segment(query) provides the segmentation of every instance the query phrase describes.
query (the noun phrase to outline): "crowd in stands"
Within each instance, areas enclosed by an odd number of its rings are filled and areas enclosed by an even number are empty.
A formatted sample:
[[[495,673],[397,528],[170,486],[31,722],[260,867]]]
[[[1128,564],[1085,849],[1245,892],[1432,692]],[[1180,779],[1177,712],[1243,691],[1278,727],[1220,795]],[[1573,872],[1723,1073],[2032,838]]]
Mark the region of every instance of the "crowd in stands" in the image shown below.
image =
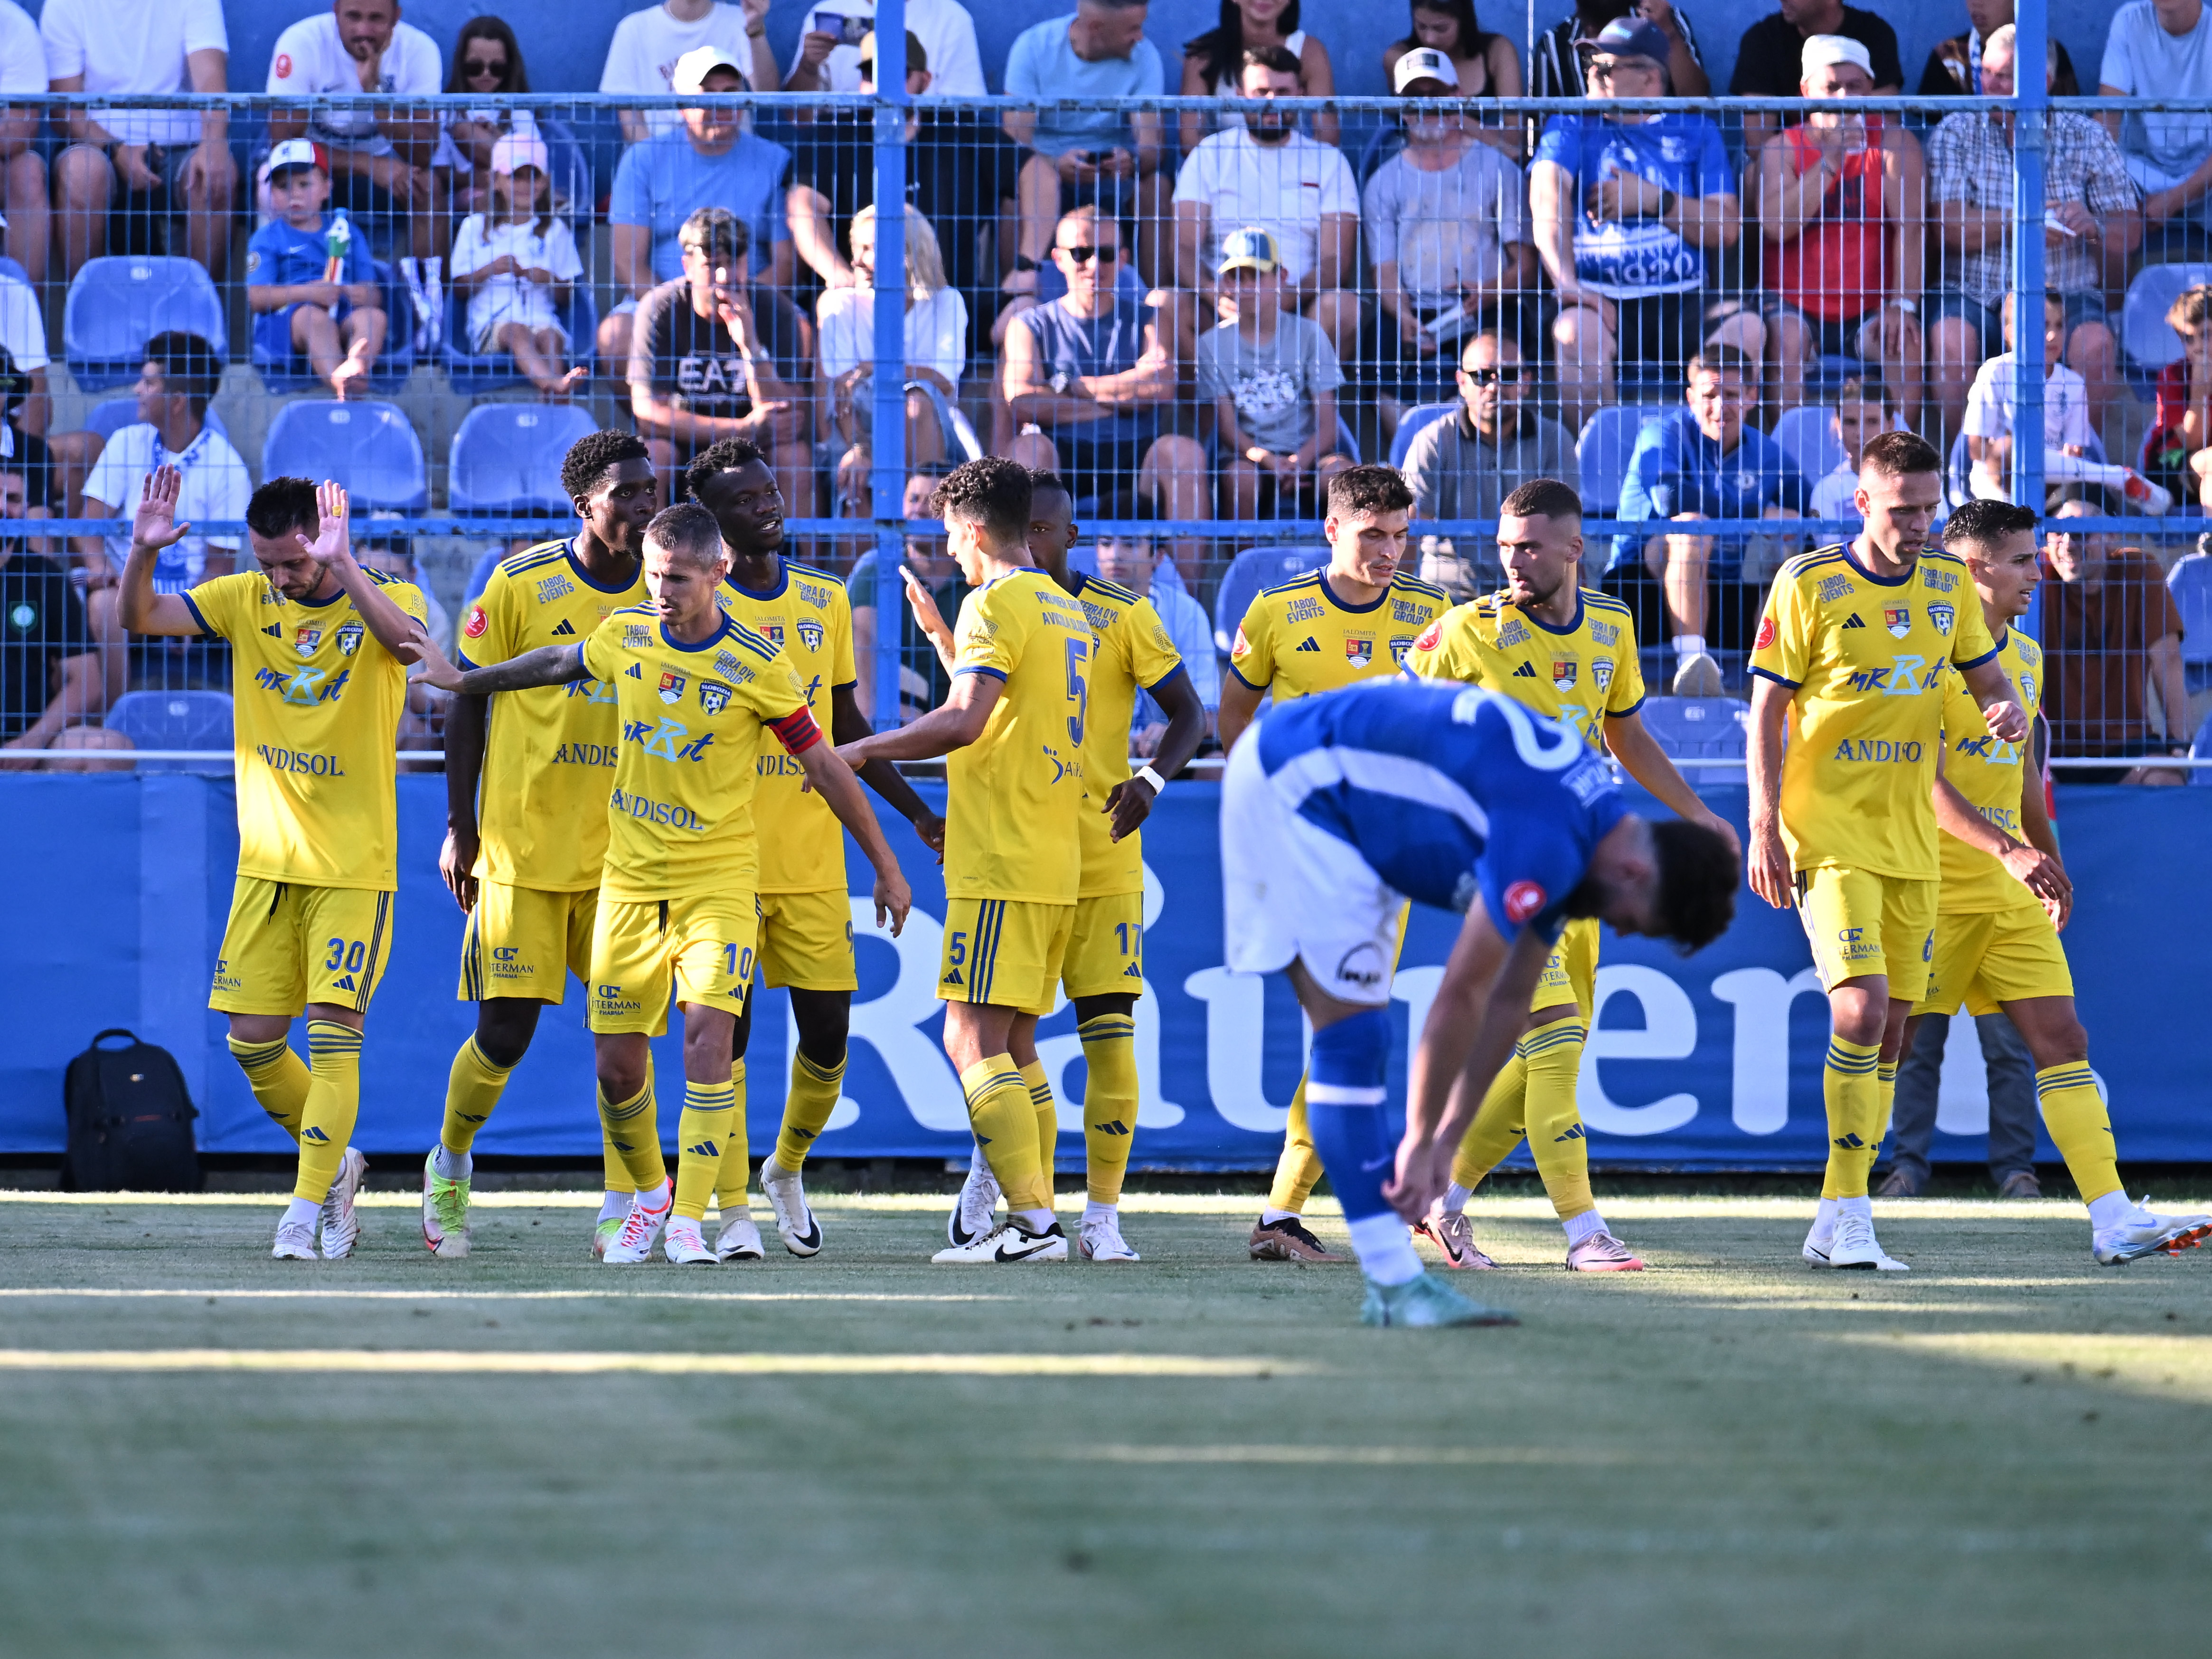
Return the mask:
[[[47,0],[38,21],[0,0],[0,95],[88,90],[103,106],[0,112],[6,265],[0,265],[0,514],[125,518],[153,465],[185,469],[186,518],[235,520],[254,474],[210,409],[234,354],[218,324],[143,341],[132,420],[54,431],[48,307],[104,255],[179,258],[244,289],[250,361],[269,390],[360,404],[437,363],[636,428],[669,486],[707,445],[742,436],[769,454],[793,518],[866,518],[876,422],[875,291],[890,281],[903,295],[902,411],[912,501],[945,463],[988,451],[1069,477],[1089,518],[1186,527],[1085,548],[1088,568],[1147,593],[1217,680],[1210,600],[1241,536],[1202,526],[1310,517],[1331,472],[1388,450],[1429,520],[1483,519],[1527,478],[1563,477],[1631,530],[1591,540],[1583,578],[1623,598],[1675,695],[1721,696],[1735,685],[1772,570],[1808,541],[1788,520],[1850,521],[1855,456],[1881,430],[1917,428],[1952,456],[1951,497],[2008,494],[2014,447],[2013,115],[1869,112],[1869,94],[2009,94],[2019,70],[2009,0],[1975,0],[1912,83],[1888,23],[1840,0],[1787,0],[1744,33],[1725,89],[1711,82],[1690,14],[1672,0],[1587,0],[1537,38],[1530,62],[1467,0],[1413,0],[1379,63],[1401,108],[1387,119],[1285,109],[1284,100],[1332,94],[1339,70],[1291,0],[1227,0],[1170,71],[1141,0],[1076,0],[987,67],[960,0],[908,0],[902,44],[815,0],[787,63],[769,44],[769,0],[664,0],[619,21],[588,112],[403,101],[540,92],[507,21],[472,16],[447,52],[391,0],[341,0],[283,28],[264,67],[234,78],[217,0]],[[2181,284],[2168,319],[2182,345],[2138,422],[2117,317],[2145,264],[2205,253],[2212,223],[2212,102],[2204,112],[2051,113],[2045,137],[2044,461],[2054,514],[2159,515],[2212,503],[2212,286]],[[2046,637],[2098,659],[2051,690],[2061,751],[2118,756],[2186,744],[2209,697],[2184,649],[2187,614],[2136,538],[2055,535]],[[98,716],[134,687],[221,684],[202,649],[126,639],[112,612],[113,537],[11,548],[0,581],[9,627],[0,734],[16,750],[99,744]],[[2113,14],[2094,91],[2212,101],[2212,30],[2201,0],[2130,0]],[[623,96],[873,91],[884,49],[897,52],[908,93],[902,271],[880,272],[872,113],[799,105],[624,109]],[[1486,541],[1429,537],[1422,570],[1465,598],[1499,579]],[[1619,100],[1716,94],[1814,100],[1806,114],[1620,112]],[[883,585],[861,533],[808,548],[848,574],[871,638]],[[238,542],[215,535],[171,550],[157,580],[172,589],[233,567]],[[131,107],[131,96],[227,89],[234,79],[277,101],[252,112]],[[1054,106],[1174,92],[1236,98],[1229,113]],[[901,702],[919,710],[944,690],[931,652],[911,639]],[[1482,108],[1525,92],[1589,106],[1534,118]],[[953,575],[939,548],[909,538],[908,565],[933,590]],[[1042,106],[996,113],[937,102],[1002,90]],[[2084,90],[2057,41],[2041,69],[2054,94]],[[1772,531],[1700,532],[1715,517],[1772,522]],[[363,91],[401,101],[349,108],[327,100]]]

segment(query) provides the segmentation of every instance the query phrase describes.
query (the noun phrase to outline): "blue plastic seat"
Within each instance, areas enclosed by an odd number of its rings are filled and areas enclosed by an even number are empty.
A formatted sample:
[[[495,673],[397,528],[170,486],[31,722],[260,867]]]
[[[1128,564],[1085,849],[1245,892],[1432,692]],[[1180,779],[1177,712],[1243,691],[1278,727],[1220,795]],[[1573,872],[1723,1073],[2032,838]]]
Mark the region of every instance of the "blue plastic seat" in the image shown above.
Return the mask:
[[[106,399],[94,407],[86,420],[84,429],[98,434],[105,442],[125,427],[139,423],[137,401],[134,395]],[[204,420],[206,426],[228,441],[227,426],[211,406],[204,411]]]
[[[2129,285],[2119,321],[2119,338],[2127,365],[2138,377],[2154,377],[2159,370],[2180,358],[2184,349],[2179,336],[2166,321],[2166,314],[2184,289],[2212,280],[2212,264],[2179,263],[2145,265]]]
[[[282,407],[270,424],[262,459],[262,477],[299,476],[318,480],[332,477],[347,487],[356,514],[369,509],[418,510],[428,503],[428,476],[422,448],[404,414],[393,404],[372,400],[348,402],[317,398],[295,402]]]
[[[1644,425],[1656,422],[1661,411],[1630,406],[1609,405],[1600,408],[1588,419],[1577,441],[1577,460],[1585,510],[1593,517],[1608,517],[1616,511],[1632,453]]]
[[[1455,402],[1440,402],[1413,406],[1403,412],[1391,446],[1389,465],[1395,468],[1402,468],[1414,438],[1428,427],[1455,414],[1462,405]]]
[[[231,750],[233,741],[232,697],[227,693],[205,690],[155,690],[131,691],[118,698],[105,715],[105,727],[127,738],[137,750]],[[227,772],[226,762],[154,761],[139,762],[137,769],[143,772],[169,771]]]
[[[571,445],[597,428],[586,410],[574,404],[486,404],[471,410],[453,435],[448,455],[448,502],[454,515],[562,514],[573,510],[560,476],[562,459]]]
[[[512,354],[496,347],[489,353],[477,354],[469,348],[465,297],[447,292],[442,359],[451,382],[472,392],[525,383]],[[592,363],[595,352],[599,316],[587,280],[574,283],[560,316],[568,334],[569,363]]]
[[[88,260],[70,283],[65,301],[63,330],[64,361],[82,389],[102,390],[136,380],[142,368],[145,343],[156,333],[179,329],[205,339],[218,361],[227,361],[228,329],[222,301],[206,270],[191,258],[114,255]]]
[[[1803,405],[1786,410],[1776,422],[1772,435],[1776,443],[1789,455],[1808,483],[1815,483],[1847,462],[1849,456],[1835,434],[1833,411],[1824,405]]]
[[[1748,704],[1729,697],[1697,698],[1662,696],[1647,699],[1639,711],[1644,725],[1667,754],[1675,758],[1740,759],[1747,756]]]
[[[1248,548],[1237,553],[1223,575],[1215,601],[1214,617],[1217,648],[1225,653],[1231,650],[1239,625],[1252,601],[1261,592],[1327,565],[1331,555],[1328,547],[1273,547]]]
[[[415,364],[413,341],[416,318],[408,288],[392,266],[379,259],[372,264],[387,319],[386,338],[372,367],[372,381],[394,386],[404,380]],[[252,362],[269,392],[280,394],[310,390],[324,384],[313,373],[306,356],[293,350],[280,354],[265,349],[256,339],[252,350]]]

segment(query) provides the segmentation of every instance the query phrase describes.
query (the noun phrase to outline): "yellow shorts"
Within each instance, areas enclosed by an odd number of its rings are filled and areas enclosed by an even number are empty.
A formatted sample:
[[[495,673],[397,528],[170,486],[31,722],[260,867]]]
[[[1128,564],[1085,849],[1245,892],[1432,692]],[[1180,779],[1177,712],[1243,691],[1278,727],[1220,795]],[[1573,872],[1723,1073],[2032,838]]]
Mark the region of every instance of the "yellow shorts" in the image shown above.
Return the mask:
[[[331,1005],[365,1012],[390,956],[394,894],[380,890],[301,885],[240,875],[235,880],[234,899],[213,980],[210,1007],[230,1013],[300,1015],[309,1004]]]
[[[1061,982],[1069,999],[1108,995],[1141,995],[1143,988],[1142,948],[1144,895],[1137,891],[1081,898],[1077,902],[1073,925],[1061,969]]]
[[[1545,963],[1530,1005],[1532,1013],[1569,1004],[1577,1006],[1586,1021],[1591,1016],[1595,1001],[1595,979],[1600,949],[1600,924],[1595,917],[1569,920],[1559,940]]]
[[[2002,1003],[2041,997],[2072,997],[2075,993],[2069,964],[2055,927],[2040,905],[2027,905],[1996,912],[1941,915],[1936,924],[1933,957],[1926,991],[1913,1012],[1954,1015],[1962,1003],[1974,1015],[1996,1012]]]
[[[698,894],[665,901],[626,902],[602,898],[598,906],[591,951],[589,1028],[596,1034],[641,1033],[658,1036],[665,1030],[672,976],[676,1000],[743,1013],[754,971],[758,927],[758,902],[750,892]]]
[[[937,996],[941,1000],[1006,1006],[1042,1016],[1051,1013],[1079,906],[960,897],[948,902]]]
[[[858,986],[853,947],[852,908],[849,895],[842,889],[831,891],[761,894],[758,958],[765,984],[771,988],[788,987],[811,991],[857,991]]]
[[[597,891],[550,892],[487,880],[479,882],[477,902],[469,915],[462,946],[458,999],[471,1002],[498,998],[532,999],[559,1006],[563,1001],[568,974],[587,980],[591,969],[591,949],[598,899]]]
[[[1899,878],[1856,869],[1826,866],[1796,872],[1797,908],[1810,942],[1814,965],[1824,990],[1832,990],[1844,980],[1867,975],[1887,975],[1890,999],[1917,1003],[1925,990],[1933,952],[1940,881]]]

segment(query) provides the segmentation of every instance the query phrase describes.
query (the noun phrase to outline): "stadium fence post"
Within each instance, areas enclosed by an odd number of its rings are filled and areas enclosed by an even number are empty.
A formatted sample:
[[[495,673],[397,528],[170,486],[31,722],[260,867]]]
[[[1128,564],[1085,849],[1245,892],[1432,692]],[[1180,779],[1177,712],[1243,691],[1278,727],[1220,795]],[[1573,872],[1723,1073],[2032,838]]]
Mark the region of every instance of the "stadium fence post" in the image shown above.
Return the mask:
[[[2015,21],[2014,149],[2015,159],[2011,284],[2014,299],[2013,493],[2014,501],[2034,510],[2040,520],[2045,509],[2044,219],[2048,105],[2046,0],[2017,0]],[[2021,619],[2031,637],[2039,637],[2039,606]]]
[[[872,486],[877,618],[875,645],[873,726],[881,732],[899,726],[904,599],[902,569],[904,532],[902,507],[907,462],[904,320],[908,290],[905,275],[906,122],[911,101],[906,87],[905,0],[879,0],[875,15],[877,45],[873,146],[876,253],[873,312]]]

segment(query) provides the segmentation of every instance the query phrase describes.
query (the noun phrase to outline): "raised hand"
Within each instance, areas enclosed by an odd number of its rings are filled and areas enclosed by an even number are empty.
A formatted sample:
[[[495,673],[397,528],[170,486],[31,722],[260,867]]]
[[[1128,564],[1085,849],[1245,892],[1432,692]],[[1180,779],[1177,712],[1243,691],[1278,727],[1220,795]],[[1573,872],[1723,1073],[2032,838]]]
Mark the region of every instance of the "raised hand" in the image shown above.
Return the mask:
[[[155,467],[143,483],[141,502],[133,519],[131,538],[133,544],[157,552],[178,543],[189,532],[190,525],[175,523],[175,512],[180,495],[182,473],[178,469],[165,465]]]
[[[307,547],[318,563],[325,566],[350,556],[348,494],[343,485],[327,479],[317,488],[317,502],[319,520],[319,534]]]

